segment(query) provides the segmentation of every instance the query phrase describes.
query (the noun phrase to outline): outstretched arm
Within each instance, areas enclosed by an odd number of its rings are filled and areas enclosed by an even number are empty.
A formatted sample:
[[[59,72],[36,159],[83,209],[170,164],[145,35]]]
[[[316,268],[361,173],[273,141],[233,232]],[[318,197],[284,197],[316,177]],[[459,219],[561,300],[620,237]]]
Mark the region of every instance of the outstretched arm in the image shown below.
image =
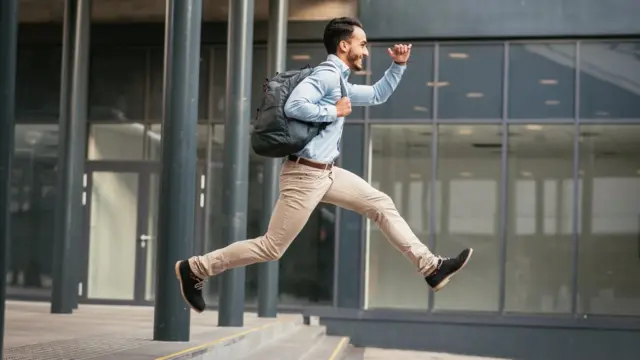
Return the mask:
[[[353,106],[363,106],[378,105],[387,101],[397,87],[406,69],[406,65],[401,65],[393,63],[385,72],[384,76],[371,86],[363,85],[348,84],[348,91]]]
[[[329,67],[321,67],[308,76],[296,86],[290,95],[285,105],[284,110],[287,117],[309,122],[334,122],[337,118],[337,110],[335,105],[320,105],[317,103],[339,83],[337,70]]]
[[[410,56],[412,45],[407,45],[397,44],[392,48],[388,48],[388,53],[393,62],[389,68],[385,72],[384,76],[372,86],[354,85],[349,83],[349,92],[352,104],[355,106],[362,106],[377,105],[386,102],[391,95],[395,90],[400,80],[406,69],[406,64]]]

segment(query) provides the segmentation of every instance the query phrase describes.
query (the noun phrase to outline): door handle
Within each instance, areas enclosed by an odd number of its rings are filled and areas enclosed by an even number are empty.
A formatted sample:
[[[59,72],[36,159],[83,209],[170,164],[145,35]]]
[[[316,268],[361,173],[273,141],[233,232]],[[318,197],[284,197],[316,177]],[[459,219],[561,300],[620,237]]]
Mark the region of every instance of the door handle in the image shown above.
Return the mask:
[[[154,237],[144,234],[140,236],[140,240],[143,241],[150,240]]]

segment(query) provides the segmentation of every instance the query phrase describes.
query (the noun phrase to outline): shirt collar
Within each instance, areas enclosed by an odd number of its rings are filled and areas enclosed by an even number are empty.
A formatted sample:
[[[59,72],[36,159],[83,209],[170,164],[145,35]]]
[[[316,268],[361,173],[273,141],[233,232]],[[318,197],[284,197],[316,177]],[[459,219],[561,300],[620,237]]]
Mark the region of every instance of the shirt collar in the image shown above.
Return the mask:
[[[339,58],[335,55],[333,54],[329,54],[327,58],[327,60],[332,62],[338,66],[341,71],[341,73],[344,78],[348,78],[350,74],[351,71],[347,65]]]

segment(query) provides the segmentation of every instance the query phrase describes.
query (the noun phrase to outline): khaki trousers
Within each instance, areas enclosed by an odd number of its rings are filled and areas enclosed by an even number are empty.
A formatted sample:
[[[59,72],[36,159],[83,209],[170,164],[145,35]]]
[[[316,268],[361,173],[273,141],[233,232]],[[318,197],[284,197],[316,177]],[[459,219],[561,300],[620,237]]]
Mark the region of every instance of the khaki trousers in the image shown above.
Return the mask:
[[[401,252],[415,267],[417,271],[425,277],[437,267],[438,260],[416,236],[399,213],[390,197],[376,189],[360,177],[344,169],[334,166],[328,170],[317,169],[310,166],[288,160],[283,164],[280,176],[280,195],[273,211],[269,226],[265,235],[252,239],[236,242],[201,256],[194,256],[188,260],[194,274],[203,279],[219,274],[227,269],[279,259],[302,229],[319,202],[329,203],[365,215],[376,224],[393,246]]]

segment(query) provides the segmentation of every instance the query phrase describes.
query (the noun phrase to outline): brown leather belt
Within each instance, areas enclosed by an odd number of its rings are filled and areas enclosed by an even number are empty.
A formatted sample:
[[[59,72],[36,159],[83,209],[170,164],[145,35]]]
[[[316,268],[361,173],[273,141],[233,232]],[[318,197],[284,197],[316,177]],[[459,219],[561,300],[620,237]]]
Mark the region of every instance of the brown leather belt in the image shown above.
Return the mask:
[[[332,168],[333,164],[325,164],[313,162],[309,160],[292,155],[288,155],[288,160],[318,169],[324,170],[328,170]]]

